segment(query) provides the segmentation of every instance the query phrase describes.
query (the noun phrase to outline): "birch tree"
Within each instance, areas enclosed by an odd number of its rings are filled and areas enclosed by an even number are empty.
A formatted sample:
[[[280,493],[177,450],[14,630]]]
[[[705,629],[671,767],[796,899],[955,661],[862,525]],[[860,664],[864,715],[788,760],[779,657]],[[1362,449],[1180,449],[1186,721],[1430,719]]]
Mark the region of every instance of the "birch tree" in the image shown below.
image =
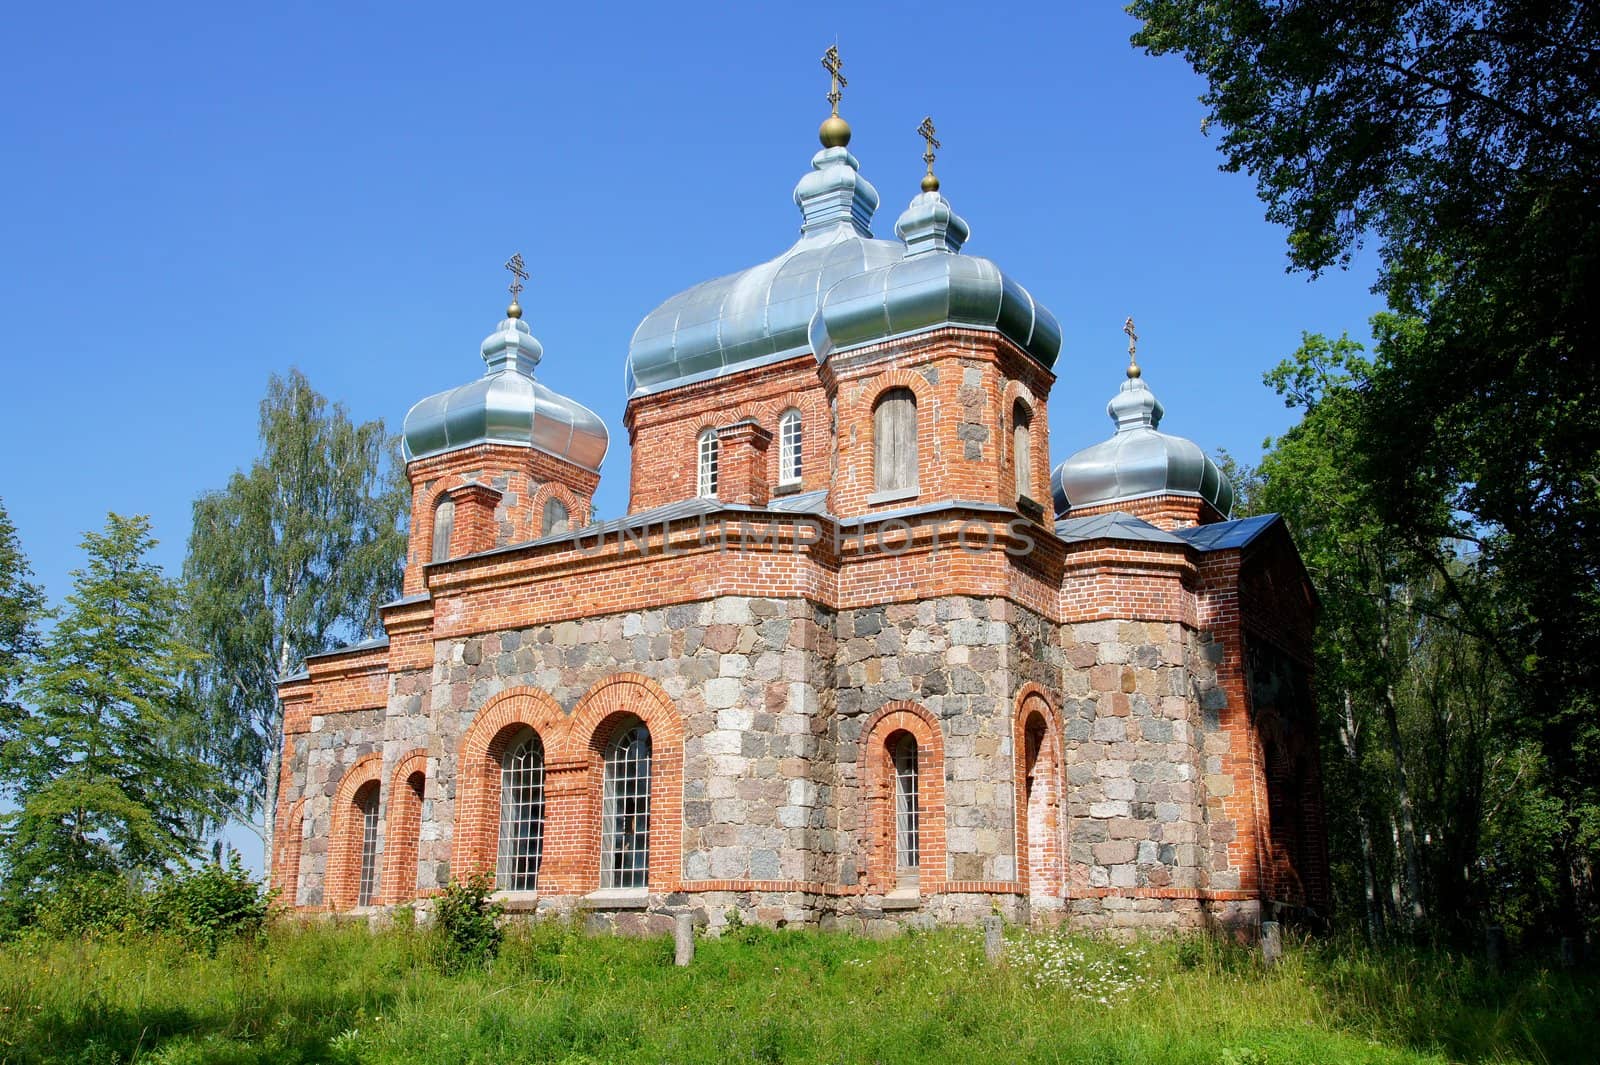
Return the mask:
[[[276,692],[281,681],[304,667],[307,656],[380,634],[379,606],[398,593],[406,541],[401,527],[407,494],[393,444],[380,420],[355,424],[344,408],[316,392],[297,369],[286,377],[272,376],[260,410],[261,453],[249,469],[235,474],[224,489],[203,494],[195,503],[184,573],[191,637],[207,657],[193,673],[193,688],[207,720],[206,745],[241,791],[236,817],[260,833],[270,868],[283,736],[283,709]]]

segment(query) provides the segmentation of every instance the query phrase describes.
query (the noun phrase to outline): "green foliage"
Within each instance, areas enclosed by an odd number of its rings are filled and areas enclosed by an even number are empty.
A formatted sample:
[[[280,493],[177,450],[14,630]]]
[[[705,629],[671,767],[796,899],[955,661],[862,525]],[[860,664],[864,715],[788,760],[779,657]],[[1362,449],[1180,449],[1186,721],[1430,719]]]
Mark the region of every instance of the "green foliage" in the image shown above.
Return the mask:
[[[184,573],[189,638],[208,656],[192,673],[192,687],[207,724],[205,749],[241,786],[243,819],[261,815],[270,860],[271,825],[282,742],[282,709],[275,696],[278,680],[302,668],[305,657],[379,632],[378,606],[397,595],[406,540],[400,526],[408,497],[401,467],[381,421],[354,423],[341,405],[328,403],[297,370],[285,378],[271,376],[260,412],[261,455],[247,471],[234,474],[225,489],[202,495],[195,503]]]
[[[952,929],[880,940],[805,931],[774,932],[755,942],[707,937],[690,968],[673,967],[670,940],[578,935],[566,921],[512,926],[496,959],[446,975],[434,968],[428,937],[349,926],[276,926],[260,941],[227,941],[214,958],[158,937],[53,944],[35,939],[0,949],[0,1058],[16,1065],[79,1059],[170,1062],[351,1062],[417,1065],[506,1062],[962,1062],[975,1060],[1214,1064],[1227,1058],[1307,1065],[1580,1062],[1593,1059],[1586,1022],[1600,1002],[1600,983],[1593,974],[1553,974],[1532,966],[1497,976],[1459,956],[1416,950],[1372,951],[1355,943],[1287,944],[1282,964],[1265,972],[1250,953],[1203,940],[1130,944],[1010,929],[1008,956],[1048,943],[1083,959],[1061,979],[1039,980],[1035,968],[985,964],[978,934]],[[1122,993],[1088,994],[1117,964],[1136,965],[1143,978]],[[1177,961],[1186,948],[1195,960],[1186,970]]]
[[[1505,762],[1539,766],[1538,792],[1554,803],[1554,836],[1536,833],[1551,867],[1519,871],[1517,894],[1548,874],[1545,908],[1572,935],[1582,914],[1600,918],[1594,870],[1600,867],[1600,493],[1600,323],[1593,311],[1600,276],[1600,94],[1593,70],[1600,43],[1600,10],[1576,0],[1531,5],[1495,0],[1386,0],[1358,5],[1257,0],[1135,0],[1127,9],[1144,23],[1133,41],[1154,54],[1181,54],[1206,81],[1207,125],[1221,129],[1225,168],[1252,173],[1270,219],[1286,227],[1291,263],[1314,273],[1345,262],[1363,239],[1377,242],[1381,265],[1377,287],[1391,310],[1374,321],[1375,355],[1368,363],[1322,340],[1275,382],[1294,406],[1334,405],[1337,415],[1312,432],[1337,445],[1337,485],[1326,481],[1305,491],[1340,505],[1320,521],[1331,547],[1355,541],[1403,563],[1399,577],[1386,566],[1370,576],[1421,595],[1420,573],[1434,585],[1423,612],[1450,616],[1414,669],[1397,643],[1377,657],[1327,661],[1357,679],[1373,666],[1377,684],[1429,705],[1412,720],[1399,713],[1382,746],[1403,753],[1407,731],[1450,725],[1449,755],[1414,768],[1438,773],[1440,787],[1491,810],[1510,796],[1476,793],[1480,773],[1460,773],[1486,728],[1495,741],[1481,777],[1490,785],[1507,782]],[[1406,876],[1417,891],[1431,874],[1459,882],[1479,823],[1469,811],[1467,832],[1448,843],[1453,854],[1430,873],[1418,854]],[[1401,636],[1418,613],[1400,596],[1399,615],[1385,616],[1393,602],[1364,597],[1368,627]],[[1429,690],[1447,660],[1467,669],[1479,692]],[[1457,729],[1460,711],[1476,704],[1475,721]],[[1279,483],[1291,485],[1300,472],[1283,463]],[[1397,763],[1387,775],[1396,789],[1405,774]]]
[[[481,966],[493,959],[500,949],[504,934],[500,921],[503,907],[489,898],[494,889],[492,877],[480,872],[464,882],[452,880],[436,900],[437,955],[440,966],[447,971],[458,971],[464,968]]]
[[[10,739],[26,713],[17,698],[27,670],[37,658],[40,646],[37,625],[46,612],[42,588],[31,582],[32,572],[20,545],[14,526],[0,501],[0,750]]]
[[[126,877],[100,874],[82,877],[67,890],[56,891],[44,898],[32,916],[30,932],[51,939],[67,939],[85,937],[102,937],[136,933],[144,926],[144,900],[137,889]]]
[[[222,942],[233,937],[254,937],[260,933],[269,915],[270,901],[260,881],[241,865],[237,852],[230,852],[226,862],[210,862],[165,878],[158,883],[146,902],[145,927],[173,934],[199,949],[214,955]]]
[[[180,676],[198,657],[176,634],[177,592],[145,555],[154,545],[147,518],[110,515],[104,532],[85,535],[86,566],[74,572],[74,588],[23,689],[30,708],[0,754],[0,791],[17,806],[0,816],[0,845],[6,901],[24,912],[53,892],[71,891],[81,877],[155,873],[196,853],[204,830],[217,822],[229,790],[219,774],[189,752],[195,721],[180,686]]]

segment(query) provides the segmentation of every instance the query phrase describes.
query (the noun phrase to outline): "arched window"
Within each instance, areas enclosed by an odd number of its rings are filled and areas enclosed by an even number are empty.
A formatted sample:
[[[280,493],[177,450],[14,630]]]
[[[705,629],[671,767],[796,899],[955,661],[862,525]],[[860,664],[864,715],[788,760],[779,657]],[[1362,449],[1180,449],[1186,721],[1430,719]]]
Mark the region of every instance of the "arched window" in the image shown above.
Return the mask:
[[[647,883],[650,804],[651,736],[645,725],[636,720],[622,725],[606,749],[604,759],[602,846],[602,888],[644,888]]]
[[[779,485],[797,485],[803,478],[802,451],[803,433],[801,412],[795,408],[784,412],[779,418]]]
[[[920,839],[918,747],[916,738],[908,732],[900,731],[889,738],[890,754],[894,773],[896,864],[897,879],[903,884],[915,883],[917,877],[920,859]]]
[[[356,794],[354,802],[361,820],[361,837],[358,892],[356,903],[359,907],[373,904],[377,890],[378,874],[377,857],[378,841],[379,785],[376,780],[365,785]]]
[[[541,738],[531,729],[524,729],[509,742],[501,763],[499,838],[496,883],[497,889],[509,891],[536,891],[541,862],[544,821],[544,753]]]
[[[541,523],[541,535],[550,535],[568,532],[570,528],[570,514],[564,502],[555,496],[551,496],[546,501],[543,508]]]
[[[878,491],[915,490],[918,486],[917,417],[915,395],[909,388],[896,388],[886,391],[879,399],[874,410],[875,486]]]
[[[431,562],[441,562],[449,559],[450,540],[452,535],[455,506],[454,502],[447,498],[437,504],[434,514],[431,557]]]
[[[715,497],[717,493],[719,444],[715,429],[707,429],[699,435],[698,443],[697,494],[702,497]]]
[[[1034,498],[1031,480],[1031,414],[1028,407],[1019,399],[1013,406],[1013,452],[1016,492],[1018,497]]]

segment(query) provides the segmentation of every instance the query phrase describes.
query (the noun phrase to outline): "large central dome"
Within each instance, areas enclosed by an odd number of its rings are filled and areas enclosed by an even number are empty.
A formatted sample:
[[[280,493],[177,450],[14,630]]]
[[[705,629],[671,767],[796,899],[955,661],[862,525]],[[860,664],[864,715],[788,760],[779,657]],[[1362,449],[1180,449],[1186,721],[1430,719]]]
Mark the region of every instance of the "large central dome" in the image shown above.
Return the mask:
[[[740,272],[704,282],[670,298],[645,317],[634,333],[627,360],[626,387],[631,398],[810,352],[809,325],[825,294],[840,280],[898,261],[906,249],[900,241],[873,239],[869,224],[880,197],[859,171],[859,161],[842,145],[823,148],[812,160],[813,170],[798,183],[793,196],[803,215],[800,240],[778,257]]]

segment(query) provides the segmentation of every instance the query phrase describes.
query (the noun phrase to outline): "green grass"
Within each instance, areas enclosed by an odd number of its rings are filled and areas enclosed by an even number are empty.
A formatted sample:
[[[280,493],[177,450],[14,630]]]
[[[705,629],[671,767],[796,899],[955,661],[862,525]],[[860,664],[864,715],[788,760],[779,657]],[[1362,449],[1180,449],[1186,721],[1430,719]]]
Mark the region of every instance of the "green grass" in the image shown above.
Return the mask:
[[[493,966],[452,976],[439,975],[427,935],[404,930],[373,935],[358,927],[276,927],[258,944],[233,943],[209,958],[162,939],[85,942],[28,941],[0,946],[0,1062],[278,1063],[741,1062],[1056,1062],[1265,1063],[1596,1061],[1600,979],[1531,970],[1493,978],[1459,957],[1324,944],[1290,947],[1281,966],[1265,974],[1252,955],[1198,939],[1129,944],[1012,932],[1005,965],[987,966],[974,933],[956,929],[876,941],[835,934],[744,929],[720,940],[703,939],[692,968],[673,968],[670,941],[586,936],[557,921],[514,930]]]

